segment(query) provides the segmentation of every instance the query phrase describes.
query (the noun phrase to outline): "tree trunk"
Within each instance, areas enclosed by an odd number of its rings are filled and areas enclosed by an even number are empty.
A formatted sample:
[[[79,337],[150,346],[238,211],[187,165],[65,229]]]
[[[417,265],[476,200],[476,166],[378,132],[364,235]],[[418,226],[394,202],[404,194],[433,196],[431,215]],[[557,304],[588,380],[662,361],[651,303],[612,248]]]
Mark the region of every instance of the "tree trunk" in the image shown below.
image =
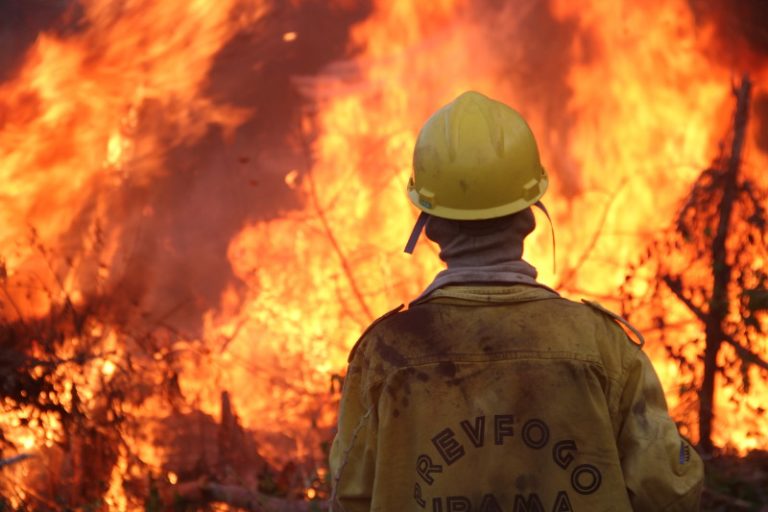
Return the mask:
[[[723,195],[719,207],[720,216],[716,233],[712,241],[712,260],[713,286],[705,328],[706,342],[704,356],[704,372],[700,394],[699,427],[699,445],[703,453],[709,454],[713,453],[712,430],[714,415],[715,378],[718,370],[717,363],[717,355],[726,336],[722,327],[728,313],[728,291],[731,280],[732,269],[727,258],[726,243],[734,204],[738,196],[738,184],[741,156],[748,120],[751,85],[749,78],[745,75],[739,88],[734,90],[737,101],[734,123],[734,132],[730,157],[725,164]]]

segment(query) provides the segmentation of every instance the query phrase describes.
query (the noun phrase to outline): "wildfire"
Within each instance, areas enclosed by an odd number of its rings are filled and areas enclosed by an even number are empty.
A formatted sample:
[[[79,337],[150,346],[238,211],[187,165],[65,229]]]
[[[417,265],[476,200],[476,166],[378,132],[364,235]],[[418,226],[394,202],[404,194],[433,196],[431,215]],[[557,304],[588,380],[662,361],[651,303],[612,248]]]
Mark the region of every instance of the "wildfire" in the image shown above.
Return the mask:
[[[50,371],[41,339],[30,354],[39,360],[29,373],[52,383],[45,393],[53,411],[42,414],[6,398],[0,416],[0,430],[19,452],[55,459],[56,447],[73,452],[71,425],[62,425],[56,412],[81,410],[117,428],[121,442],[106,436],[103,498],[111,509],[126,510],[142,506],[126,489],[151,475],[176,486],[188,475],[169,462],[175,455],[172,422],[220,416],[231,399],[232,424],[256,437],[258,453],[276,468],[299,460],[304,497],[319,496],[311,481],[324,478],[324,447],[335,423],[335,397],[350,347],[372,319],[418,294],[440,268],[435,248],[423,242],[411,258],[401,251],[416,215],[404,195],[416,133],[429,114],[464,90],[477,89],[517,107],[531,124],[553,184],[544,200],[553,217],[557,238],[557,274],[550,269],[553,251],[546,228],[535,231],[525,257],[538,265],[541,280],[572,297],[596,298],[618,310],[618,291],[646,242],[668,227],[683,193],[714,156],[729,121],[733,70],[713,57],[714,27],[697,23],[686,0],[576,3],[563,0],[517,2],[376,0],[363,20],[351,25],[347,43],[351,56],[289,83],[302,93],[301,114],[291,119],[280,153],[270,146],[271,121],[255,137],[258,179],[230,165],[230,155],[269,107],[270,98],[260,99],[255,109],[212,92],[217,57],[244,35],[261,32],[269,52],[308,51],[312,33],[303,25],[270,26],[273,3],[267,0],[176,1],[83,0],[67,14],[78,19],[77,31],[40,33],[12,78],[0,83],[0,180],[4,185],[0,224],[0,319],[15,326],[56,315],[105,312],[55,340],[58,367]],[[213,218],[234,199],[213,189],[193,214],[186,200],[189,189],[165,191],[168,176],[181,176],[176,185],[195,178],[185,166],[221,166],[215,178],[260,187],[268,175],[278,176],[273,195],[285,206],[269,215],[226,217],[232,236],[214,260],[198,257],[206,239],[191,224],[175,239],[159,237],[151,251],[175,255],[189,267],[156,261],[134,267],[132,240],[154,223],[172,224],[168,210]],[[747,395],[722,379],[717,397],[716,444],[740,452],[767,447],[767,418],[756,413],[768,395],[768,385],[752,367],[752,389]],[[155,277],[175,273],[204,312],[181,330],[162,322],[164,312],[141,312],[147,303],[174,312],[177,291],[156,290]],[[683,414],[675,389],[681,385],[680,367],[651,341],[648,346],[675,414]],[[0,486],[19,489],[12,506],[34,498],[43,479],[39,470],[19,464]],[[701,328],[681,304],[672,304],[675,334],[687,340],[701,335]],[[744,161],[750,172],[767,168],[768,156],[754,145],[754,126]],[[230,271],[208,283],[186,282],[185,271],[209,266]],[[217,159],[194,161],[199,147],[210,145],[212,127],[221,129]],[[768,83],[768,67],[762,62],[751,70],[758,87]],[[114,391],[132,390],[117,413],[111,407]],[[357,2],[336,0],[332,8],[352,13]],[[193,154],[184,166],[169,156],[172,150]],[[215,287],[216,304],[205,303],[204,287]],[[264,66],[238,54],[247,67]],[[641,325],[653,341],[653,325]],[[59,465],[83,463],[74,456]],[[303,1],[290,3],[300,13]]]

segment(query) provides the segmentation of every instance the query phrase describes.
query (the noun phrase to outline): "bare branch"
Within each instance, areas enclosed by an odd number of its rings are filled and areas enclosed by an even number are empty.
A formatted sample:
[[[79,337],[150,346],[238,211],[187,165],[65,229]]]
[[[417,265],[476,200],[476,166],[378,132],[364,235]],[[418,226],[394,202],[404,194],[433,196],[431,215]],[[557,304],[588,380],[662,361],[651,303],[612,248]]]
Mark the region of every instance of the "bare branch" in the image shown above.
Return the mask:
[[[367,317],[368,322],[372,321],[374,317],[358,285],[351,266],[348,261],[338,242],[327,218],[325,210],[320,204],[312,171],[310,148],[302,129],[302,147],[306,159],[307,177],[310,187],[310,194],[313,206],[322,225],[325,234],[338,258],[344,274],[359,305]]]
[[[666,275],[663,275],[662,279],[668,287],[680,301],[684,303],[695,316],[703,323],[707,323],[707,314],[700,308],[694,304],[692,300],[684,295],[682,288],[682,284],[679,278]]]
[[[15,456],[3,459],[0,459],[0,468],[6,467],[25,460],[29,459],[33,457],[33,455],[26,453],[20,454]]]
[[[566,287],[568,283],[575,276],[594,250],[602,234],[607,221],[608,215],[620,192],[627,183],[627,178],[624,178],[619,184],[616,190],[612,192],[603,210],[597,226],[589,242],[584,249],[575,264],[564,272],[563,276],[555,288],[562,288]]]
[[[753,364],[765,370],[768,370],[768,363],[758,355],[740,344],[730,336],[726,334],[723,341],[733,346],[739,356],[748,363]]]
[[[663,280],[678,299],[685,304],[688,308],[702,323],[706,324],[709,320],[707,314],[694,304],[691,299],[685,296],[682,289],[682,285],[679,279],[668,276],[662,276]],[[768,363],[759,356],[750,350],[744,347],[729,335],[723,332],[723,341],[733,346],[739,356],[748,363],[756,365],[763,369],[768,370]]]

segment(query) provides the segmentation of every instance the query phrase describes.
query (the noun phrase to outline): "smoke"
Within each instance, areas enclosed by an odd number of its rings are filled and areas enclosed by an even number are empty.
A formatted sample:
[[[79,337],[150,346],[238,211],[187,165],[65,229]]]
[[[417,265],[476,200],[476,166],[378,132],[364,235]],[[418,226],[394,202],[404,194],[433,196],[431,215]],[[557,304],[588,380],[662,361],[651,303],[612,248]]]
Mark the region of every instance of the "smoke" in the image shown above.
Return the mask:
[[[566,151],[556,149],[569,147],[577,115],[568,108],[573,92],[568,83],[569,70],[576,64],[584,65],[601,59],[601,49],[589,31],[579,26],[579,19],[555,17],[552,12],[553,1],[527,0],[512,3],[499,0],[472,0],[470,9],[482,27],[484,36],[499,62],[499,81],[507,85],[519,102],[515,107],[523,112],[532,111],[544,114],[537,137],[550,152],[545,156],[565,198],[573,198],[583,193],[582,172]],[[768,63],[768,1],[752,0],[740,2],[697,0],[687,0],[691,11],[704,36],[704,28],[715,26],[716,37],[708,56],[718,65],[732,68],[735,77],[744,72],[760,73]],[[766,93],[756,98],[753,111],[759,128],[756,134],[758,147],[767,150],[768,110],[765,106]],[[757,90],[766,90],[760,83]]]
[[[690,7],[700,25],[713,24],[716,28],[719,41],[719,51],[715,54],[715,58],[721,59],[734,67],[747,69],[759,61],[765,62],[764,58],[768,56],[768,27],[765,20],[768,19],[768,3],[763,0],[744,0],[736,2],[725,0],[689,0]]]
[[[229,241],[247,224],[276,217],[302,205],[284,179],[291,170],[303,171],[310,163],[298,134],[305,102],[294,83],[296,77],[311,76],[331,62],[348,56],[347,41],[350,26],[370,14],[369,1],[335,4],[319,0],[299,2],[274,1],[265,17],[241,29],[216,55],[202,94],[216,105],[243,108],[252,114],[231,133],[211,123],[203,137],[193,142],[169,143],[147,161],[128,162],[119,186],[101,185],[90,189],[107,196],[108,214],[98,209],[96,197],[84,198],[74,222],[54,247],[61,256],[55,265],[62,275],[71,271],[70,262],[77,259],[87,238],[120,232],[119,251],[108,261],[84,263],[77,269],[79,282],[95,291],[99,264],[111,269],[106,293],[123,306],[116,308],[122,324],[142,329],[150,325],[164,325],[194,336],[201,326],[203,312],[217,306],[225,288],[236,282],[227,259]],[[12,77],[24,60],[26,50],[42,32],[64,38],[81,28],[81,8],[73,1],[0,2],[0,79]],[[146,133],[173,141],[177,127],[154,102],[146,101],[139,110],[135,141],[139,147]],[[161,172],[139,173],[141,166],[156,166]]]
[[[212,123],[203,137],[193,143],[169,144],[158,157],[162,171],[147,182],[129,177],[110,191],[108,217],[101,219],[93,200],[83,202],[78,217],[60,243],[68,260],[81,249],[84,234],[97,220],[103,230],[121,230],[120,250],[108,264],[115,269],[110,282],[113,292],[125,301],[126,309],[143,313],[139,323],[149,318],[196,332],[200,325],[201,313],[217,305],[225,288],[235,282],[226,255],[230,241],[246,224],[278,217],[302,204],[285,181],[286,173],[305,170],[311,164],[298,128],[308,101],[296,85],[296,78],[321,74],[329,64],[350,57],[349,28],[372,13],[371,1],[349,2],[306,1],[284,2],[275,0],[268,14],[253,25],[246,26],[217,54],[203,93],[216,104],[248,109],[253,114],[231,134]],[[473,20],[482,27],[487,48],[494,48],[499,83],[506,84],[522,113],[537,112],[538,138],[548,148],[569,147],[575,119],[567,110],[572,93],[567,81],[575,40],[581,49],[580,60],[596,59],[598,48],[574,20],[556,19],[547,1],[533,0],[510,3],[499,0],[471,0],[468,9]],[[0,81],[14,75],[28,48],[42,31],[63,36],[82,29],[81,10],[75,1],[0,2]],[[720,44],[727,50],[721,57],[742,65],[768,55],[768,36],[765,26],[767,3],[760,1],[739,2],[688,0],[700,24],[716,22]],[[565,198],[582,194],[581,171],[566,151],[551,151],[545,156]],[[143,131],[173,131],[162,110],[148,102],[139,113],[138,139]],[[766,110],[757,99],[755,111],[763,126],[768,126]],[[94,269],[84,268],[81,278],[85,280]],[[757,135],[766,148],[764,127]]]
[[[368,14],[367,1],[353,8],[337,8],[324,0],[296,3],[276,2],[274,10],[254,26],[247,27],[223,48],[214,62],[205,94],[219,103],[247,108],[254,113],[228,141],[220,129],[212,125],[206,137],[192,147],[169,148],[164,167],[170,172],[147,191],[155,211],[152,230],[143,232],[141,247],[148,248],[147,261],[157,258],[151,303],[174,308],[185,298],[188,302],[174,314],[186,324],[200,319],[200,312],[217,305],[224,288],[234,280],[226,255],[229,242],[248,223],[278,217],[287,210],[301,206],[285,181],[285,175],[294,170],[305,170],[310,163],[297,136],[305,103],[293,82],[294,77],[315,74],[329,62],[345,57],[348,27]],[[282,36],[290,31],[296,34],[296,40],[286,42]]]
[[[12,76],[23,61],[27,49],[35,40],[38,34],[45,31],[60,34],[77,29],[80,12],[77,5],[70,0],[0,0],[0,82],[6,80]]]
[[[746,73],[758,74],[768,66],[768,3],[764,0],[746,0],[735,2],[724,0],[689,0],[690,6],[700,26],[714,26],[716,31],[715,49],[712,53],[711,58],[723,65],[729,66],[735,75]],[[765,84],[756,83],[757,94],[753,103],[752,114],[757,126],[755,133],[755,141],[758,148],[768,155],[768,91]]]

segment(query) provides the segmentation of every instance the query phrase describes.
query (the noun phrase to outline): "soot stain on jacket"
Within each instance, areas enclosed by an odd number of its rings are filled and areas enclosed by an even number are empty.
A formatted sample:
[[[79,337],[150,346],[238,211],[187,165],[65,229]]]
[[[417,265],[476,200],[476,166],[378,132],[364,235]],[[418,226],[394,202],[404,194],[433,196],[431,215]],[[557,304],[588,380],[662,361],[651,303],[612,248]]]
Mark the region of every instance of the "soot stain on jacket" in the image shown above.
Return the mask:
[[[450,351],[451,344],[437,334],[451,331],[445,327],[450,316],[443,310],[432,304],[420,304],[389,318],[383,323],[382,328],[392,334],[402,343],[407,344],[411,353],[423,355],[437,355],[444,354]]]
[[[381,359],[395,367],[402,367],[407,366],[408,360],[396,347],[388,344],[380,337],[376,337],[375,342],[375,347]]]
[[[412,392],[411,383],[416,372],[413,368],[407,368],[401,371],[396,371],[388,377],[384,386],[384,391],[390,396],[393,403],[398,403],[403,407],[407,407],[410,403],[410,396]]]
[[[644,400],[641,400],[636,403],[632,409],[632,411],[636,417],[639,425],[643,430],[648,431],[650,427],[650,424],[646,416],[646,404]]]
[[[487,354],[505,352],[518,348],[537,338],[536,333],[530,331],[530,325],[526,322],[516,321],[494,315],[479,319],[478,324],[474,327],[475,331],[474,337],[478,340],[477,345],[482,351]],[[514,326],[510,328],[501,328],[500,323],[510,323]],[[505,332],[506,336],[500,336],[498,332]]]
[[[428,305],[418,305],[391,317],[384,322],[385,327],[393,332],[400,333],[418,339],[430,340],[434,335],[437,330],[434,325],[437,313],[433,308]]]
[[[455,363],[451,361],[443,361],[437,364],[436,370],[438,374],[450,381],[454,379],[456,375],[457,371],[457,367]]]

